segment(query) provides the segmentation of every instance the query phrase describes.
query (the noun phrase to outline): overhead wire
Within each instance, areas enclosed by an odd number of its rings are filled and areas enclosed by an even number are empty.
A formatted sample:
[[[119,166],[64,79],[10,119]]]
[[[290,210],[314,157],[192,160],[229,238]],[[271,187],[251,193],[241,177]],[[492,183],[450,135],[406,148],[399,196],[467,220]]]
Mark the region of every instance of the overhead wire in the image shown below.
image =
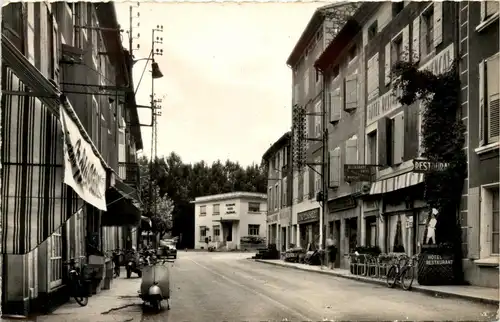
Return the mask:
[[[152,50],[151,50],[149,55],[146,61],[146,63],[144,67],[138,83],[134,92],[134,95],[136,95],[142,80],[148,64],[147,63],[150,59],[152,55]]]

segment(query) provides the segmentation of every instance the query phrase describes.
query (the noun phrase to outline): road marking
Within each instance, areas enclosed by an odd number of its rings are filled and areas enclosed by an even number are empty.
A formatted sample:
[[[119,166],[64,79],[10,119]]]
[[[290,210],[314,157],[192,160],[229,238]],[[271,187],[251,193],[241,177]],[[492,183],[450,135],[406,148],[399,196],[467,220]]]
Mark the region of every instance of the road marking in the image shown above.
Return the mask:
[[[218,276],[242,288],[252,292],[257,295],[262,297],[280,307],[291,312],[302,319],[302,321],[312,321],[314,320],[307,317],[301,313],[292,308],[291,308],[276,300],[258,291],[240,283],[205,266],[189,258],[189,260],[213,274]]]

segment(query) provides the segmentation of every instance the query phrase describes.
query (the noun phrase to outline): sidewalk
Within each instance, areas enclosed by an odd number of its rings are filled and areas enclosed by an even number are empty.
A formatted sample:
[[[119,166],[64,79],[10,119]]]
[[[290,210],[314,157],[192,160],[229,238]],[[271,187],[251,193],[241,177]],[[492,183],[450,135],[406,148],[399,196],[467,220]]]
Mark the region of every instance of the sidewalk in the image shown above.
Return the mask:
[[[81,307],[72,299],[67,303],[56,309],[52,314],[37,316],[33,321],[40,322],[65,322],[69,321],[76,322],[90,321],[95,322],[141,322],[142,310],[139,305],[143,302],[137,297],[141,279],[134,277],[130,279],[125,279],[125,272],[123,269],[119,277],[113,280],[110,290],[103,290],[98,294],[89,297],[87,306]],[[14,319],[2,318],[0,321],[20,321]]]
[[[463,299],[478,302],[499,305],[499,289],[474,286],[423,286],[414,281],[412,287],[412,291],[416,291],[434,296],[451,297]],[[387,285],[384,279],[365,277],[351,274],[349,270],[345,269],[336,269],[332,270],[325,267],[307,265],[303,264],[285,262],[281,260],[267,260],[255,259],[255,261],[268,264],[319,273],[369,283],[383,285]]]

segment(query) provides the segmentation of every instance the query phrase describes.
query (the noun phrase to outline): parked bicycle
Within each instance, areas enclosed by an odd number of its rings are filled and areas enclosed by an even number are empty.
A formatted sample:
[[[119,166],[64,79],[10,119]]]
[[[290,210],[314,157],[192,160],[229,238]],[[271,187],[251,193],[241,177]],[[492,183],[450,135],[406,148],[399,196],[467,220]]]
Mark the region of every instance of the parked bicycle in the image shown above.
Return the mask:
[[[398,257],[395,263],[390,266],[388,273],[387,271],[386,282],[388,287],[393,288],[397,283],[401,283],[403,290],[410,290],[415,276],[415,268],[417,265],[418,255],[415,255],[409,258],[406,254]]]
[[[69,279],[68,283],[70,294],[81,307],[88,305],[88,296],[84,281],[83,276],[80,271],[80,268],[76,264],[74,257],[68,261],[63,263],[69,267],[69,271],[68,273]]]

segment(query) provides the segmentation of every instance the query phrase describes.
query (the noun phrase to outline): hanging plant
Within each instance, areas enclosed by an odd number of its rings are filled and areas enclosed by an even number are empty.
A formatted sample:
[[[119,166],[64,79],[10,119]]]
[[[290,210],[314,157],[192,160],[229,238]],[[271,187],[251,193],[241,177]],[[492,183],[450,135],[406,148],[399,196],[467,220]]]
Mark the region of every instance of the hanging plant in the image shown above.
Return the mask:
[[[450,69],[442,74],[436,75],[427,70],[419,70],[417,63],[399,62],[393,66],[392,73],[396,80],[394,85],[397,90],[398,96],[396,97],[401,104],[418,106],[417,101],[420,101],[423,106],[422,117],[422,135],[423,157],[430,161],[449,163],[448,169],[442,171],[432,171],[424,175],[425,192],[424,198],[428,206],[437,209],[439,213],[436,229],[436,243],[442,246],[453,245],[456,262],[461,263],[461,228],[457,217],[466,173],[466,155],[463,149],[465,141],[465,127],[460,119],[458,111],[460,104],[460,81],[458,73],[458,62],[456,59],[451,65]]]

